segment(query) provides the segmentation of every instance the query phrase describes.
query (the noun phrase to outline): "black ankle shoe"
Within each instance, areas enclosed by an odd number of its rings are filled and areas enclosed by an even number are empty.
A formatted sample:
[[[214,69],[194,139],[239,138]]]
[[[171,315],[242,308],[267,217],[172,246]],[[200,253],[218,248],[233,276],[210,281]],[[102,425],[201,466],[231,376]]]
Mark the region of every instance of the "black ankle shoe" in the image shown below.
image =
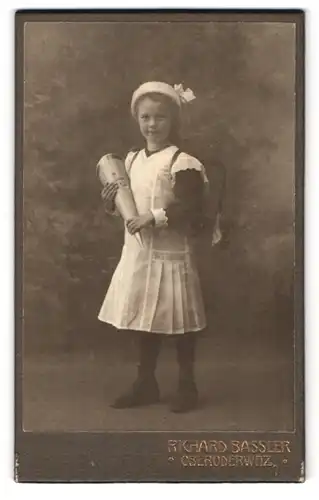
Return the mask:
[[[154,376],[150,378],[137,378],[132,387],[125,393],[116,399],[111,406],[114,408],[119,409],[131,408],[140,406],[144,406],[154,404],[158,402],[160,398],[159,389],[158,384]]]
[[[197,408],[198,404],[198,392],[194,381],[189,382],[180,384],[175,398],[172,403],[171,407],[171,411],[175,413],[184,413],[188,412]]]

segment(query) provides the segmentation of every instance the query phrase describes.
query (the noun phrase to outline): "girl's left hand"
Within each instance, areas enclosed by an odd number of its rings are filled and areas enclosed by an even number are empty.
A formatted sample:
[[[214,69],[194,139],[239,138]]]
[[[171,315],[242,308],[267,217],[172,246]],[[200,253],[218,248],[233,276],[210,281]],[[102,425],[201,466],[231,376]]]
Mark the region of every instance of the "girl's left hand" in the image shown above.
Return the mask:
[[[153,215],[151,211],[148,212],[139,216],[134,217],[131,219],[127,221],[126,225],[129,232],[132,235],[144,228],[149,226],[153,224],[154,220],[154,219]]]

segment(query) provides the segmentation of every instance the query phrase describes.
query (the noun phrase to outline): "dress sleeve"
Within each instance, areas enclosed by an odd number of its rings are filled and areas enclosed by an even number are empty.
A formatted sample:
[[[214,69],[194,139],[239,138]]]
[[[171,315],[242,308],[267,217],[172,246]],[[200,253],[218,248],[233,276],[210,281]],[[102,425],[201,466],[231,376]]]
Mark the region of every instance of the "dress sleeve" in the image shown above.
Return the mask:
[[[174,185],[176,178],[176,174],[183,171],[197,171],[200,175],[204,183],[208,183],[208,179],[206,173],[205,168],[201,162],[196,158],[185,153],[181,153],[176,160],[173,165],[171,170],[172,180]]]

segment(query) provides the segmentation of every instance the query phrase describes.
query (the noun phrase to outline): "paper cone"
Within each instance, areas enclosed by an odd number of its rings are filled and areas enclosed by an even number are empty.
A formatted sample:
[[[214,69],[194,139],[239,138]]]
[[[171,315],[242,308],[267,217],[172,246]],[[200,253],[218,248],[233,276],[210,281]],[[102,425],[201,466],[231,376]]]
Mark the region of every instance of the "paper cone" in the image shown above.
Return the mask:
[[[97,173],[102,185],[106,185],[108,183],[116,182],[119,187],[115,200],[116,207],[123,219],[126,221],[138,215],[138,213],[133,195],[130,186],[130,182],[126,170],[124,162],[121,158],[113,154],[107,154],[100,159],[97,166]],[[135,233],[135,237],[141,247],[144,247],[140,233]]]

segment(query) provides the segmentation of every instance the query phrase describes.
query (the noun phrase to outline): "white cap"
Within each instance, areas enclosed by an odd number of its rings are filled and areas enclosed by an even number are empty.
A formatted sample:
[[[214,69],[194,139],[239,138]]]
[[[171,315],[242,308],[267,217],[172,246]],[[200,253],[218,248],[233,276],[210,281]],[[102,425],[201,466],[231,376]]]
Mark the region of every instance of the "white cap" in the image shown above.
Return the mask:
[[[131,104],[131,112],[134,117],[135,113],[135,108],[137,100],[141,98],[143,95],[151,93],[156,93],[164,95],[171,99],[180,109],[182,102],[179,93],[170,85],[164,82],[159,82],[153,81],[151,82],[147,82],[138,87],[133,94]]]

